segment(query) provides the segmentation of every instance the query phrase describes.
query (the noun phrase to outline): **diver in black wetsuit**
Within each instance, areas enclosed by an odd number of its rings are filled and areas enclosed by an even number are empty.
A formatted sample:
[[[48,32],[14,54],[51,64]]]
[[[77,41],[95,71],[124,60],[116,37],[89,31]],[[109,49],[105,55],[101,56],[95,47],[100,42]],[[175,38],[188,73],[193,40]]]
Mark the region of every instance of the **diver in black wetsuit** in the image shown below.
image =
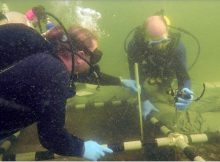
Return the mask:
[[[186,60],[186,52],[183,43],[181,42],[179,33],[173,33],[168,30],[168,23],[163,15],[155,15],[147,18],[143,26],[139,26],[134,30],[134,34],[130,42],[128,43],[126,51],[127,52],[130,74],[131,78],[134,78],[134,63],[139,63],[139,74],[141,87],[142,111],[143,120],[150,119],[149,115],[153,112],[161,112],[159,113],[155,113],[154,115],[158,120],[169,128],[173,128],[178,122],[177,116],[184,112],[176,111],[177,110],[186,110],[192,101],[193,97],[193,93],[190,89],[190,78],[187,71]],[[159,133],[155,129],[152,125],[146,122],[143,126],[146,133],[144,137],[144,140],[146,144],[144,147],[146,160],[155,161],[159,161],[176,160],[176,155],[175,150],[169,147],[158,147],[152,142]],[[177,79],[178,89],[178,95],[175,102],[176,109],[174,109],[173,96],[168,95],[166,92],[172,88],[171,85],[174,79]]]
[[[156,85],[163,89],[167,89],[171,88],[171,82],[176,78],[178,82],[178,89],[185,96],[178,97],[177,101],[175,104],[178,109],[182,110],[187,108],[191,102],[193,98],[193,93],[190,89],[190,78],[187,71],[186,62],[186,57],[185,48],[183,44],[180,40],[180,33],[172,33],[168,31],[168,25],[166,24],[166,20],[163,16],[155,15],[147,18],[143,26],[137,27],[135,31],[132,39],[129,43],[127,49],[128,60],[130,73],[131,78],[134,78],[134,64],[136,61],[139,65],[140,70],[139,74],[140,78],[140,84],[143,85],[146,80],[150,85]],[[144,90],[144,86],[142,86],[143,116],[145,119],[149,115],[151,111],[159,111],[149,100],[148,93]]]
[[[17,131],[37,121],[39,137],[41,144],[49,150],[61,155],[74,156],[80,156],[90,160],[96,160],[108,153],[112,153],[111,149],[103,147],[94,141],[85,141],[71,134],[64,128],[65,120],[65,107],[67,98],[71,97],[75,95],[74,82],[77,81],[88,82],[97,84],[97,77],[93,77],[89,66],[86,61],[94,65],[101,59],[101,53],[97,54],[97,39],[92,33],[85,29],[80,27],[72,27],[68,32],[71,40],[68,39],[61,28],[55,27],[45,34],[46,40],[39,34],[31,28],[21,24],[8,24],[0,26],[0,50],[1,56],[0,89],[0,95],[1,101],[8,101],[7,104],[0,103],[0,140],[11,135]],[[118,85],[131,86],[131,82],[133,86],[129,88],[135,88],[135,82],[131,80],[124,80],[99,72],[99,83],[103,85]],[[75,49],[71,50],[68,41],[72,41]]]

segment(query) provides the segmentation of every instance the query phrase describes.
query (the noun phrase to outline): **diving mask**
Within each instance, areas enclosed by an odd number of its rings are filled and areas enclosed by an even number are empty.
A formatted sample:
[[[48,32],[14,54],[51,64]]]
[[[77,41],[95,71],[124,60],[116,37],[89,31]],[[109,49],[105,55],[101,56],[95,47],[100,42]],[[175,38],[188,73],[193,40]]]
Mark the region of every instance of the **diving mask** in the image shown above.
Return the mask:
[[[98,63],[101,59],[103,54],[102,51],[97,48],[93,51],[93,52],[88,50],[88,54],[90,55],[90,63],[93,65]]]
[[[166,37],[161,39],[155,40],[151,40],[151,38],[148,42],[149,47],[153,48],[157,48],[162,49],[166,47],[171,41],[172,40],[168,37]]]

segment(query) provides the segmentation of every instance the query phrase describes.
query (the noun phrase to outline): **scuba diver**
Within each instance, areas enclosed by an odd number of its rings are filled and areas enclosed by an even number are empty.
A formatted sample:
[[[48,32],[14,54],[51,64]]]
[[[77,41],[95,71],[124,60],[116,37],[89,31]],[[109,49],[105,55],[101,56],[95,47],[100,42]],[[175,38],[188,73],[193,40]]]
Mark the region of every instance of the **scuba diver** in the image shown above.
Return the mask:
[[[41,34],[43,32],[41,24],[41,22],[44,22],[46,25],[46,29],[49,30],[49,28],[53,27],[55,25],[48,21],[46,21],[50,19],[46,16],[45,12],[46,14],[45,8],[41,5],[40,5],[33,7],[26,12],[25,14],[15,11],[10,11],[7,5],[7,4],[4,3],[2,6],[0,14],[0,25],[10,23],[21,23],[33,28],[34,28],[38,27]]]
[[[26,19],[25,15],[19,12],[13,11],[9,11],[4,13],[2,12],[0,12],[0,25],[11,23],[21,23],[31,27],[31,25],[27,19]]]
[[[62,28],[58,26],[51,29],[42,37],[37,31],[23,24],[5,24],[0,26],[0,51],[1,55],[0,74],[0,140],[8,137],[14,133],[36,122],[40,141],[43,146],[49,150],[57,154],[67,156],[76,156],[83,157],[89,160],[97,160],[109,153],[114,152],[110,149],[102,146],[92,140],[85,141],[71,134],[64,128],[65,122],[65,110],[67,98],[75,96],[76,91],[74,82],[88,82],[103,85],[123,85],[131,89],[136,90],[135,81],[131,80],[125,80],[102,73],[98,67],[98,62],[100,61],[102,54],[98,49],[98,43],[96,38],[91,32],[84,28],[80,27],[71,27],[67,32]]]
[[[193,93],[191,89],[190,77],[187,70],[186,59],[186,53],[185,48],[183,44],[180,39],[180,33],[174,33],[169,30],[169,20],[166,16],[160,15],[154,15],[147,18],[142,26],[138,26],[138,27],[134,29],[134,34],[131,40],[128,44],[126,48],[127,56],[128,57],[129,69],[131,78],[134,78],[134,63],[138,62],[139,66],[140,83],[142,86],[141,96],[142,98],[142,108],[143,118],[146,119],[149,114],[154,111],[158,112],[159,110],[153,105],[149,99],[150,94],[146,93],[146,87],[143,85],[146,83],[149,85],[156,85],[160,89],[166,91],[170,90],[172,82],[175,78],[177,79],[178,89],[178,94],[175,103],[175,107],[180,110],[185,110],[189,106],[193,99]]]
[[[35,28],[38,27],[41,33],[42,33],[41,21],[45,23],[47,18],[45,12],[46,12],[44,7],[41,5],[37,5],[39,6],[36,6],[28,10],[25,14],[26,17],[30,25]]]
[[[139,68],[139,77],[141,88],[142,117],[146,122],[143,127],[148,133],[143,137],[146,144],[144,148],[147,160],[156,161],[165,161],[176,160],[176,153],[174,149],[170,147],[163,147],[159,148],[154,144],[155,136],[157,135],[161,136],[160,132],[156,132],[155,129],[157,126],[153,127],[150,123],[150,115],[154,115],[159,121],[175,132],[184,133],[188,133],[193,130],[199,130],[199,116],[195,119],[189,115],[191,111],[188,108],[193,101],[198,101],[203,95],[205,90],[204,86],[200,97],[194,99],[194,93],[191,89],[191,81],[188,72],[195,64],[200,53],[200,45],[198,39],[192,34],[184,29],[171,26],[168,18],[163,13],[163,9],[153,15],[148,17],[141,26],[136,27],[130,31],[125,40],[124,45],[128,60],[130,76],[133,80],[135,78],[134,69],[134,64],[138,62]],[[186,50],[181,38],[182,33],[192,37],[197,43],[198,49],[196,57],[191,65],[187,67]],[[153,113],[151,112],[161,112],[159,113]]]

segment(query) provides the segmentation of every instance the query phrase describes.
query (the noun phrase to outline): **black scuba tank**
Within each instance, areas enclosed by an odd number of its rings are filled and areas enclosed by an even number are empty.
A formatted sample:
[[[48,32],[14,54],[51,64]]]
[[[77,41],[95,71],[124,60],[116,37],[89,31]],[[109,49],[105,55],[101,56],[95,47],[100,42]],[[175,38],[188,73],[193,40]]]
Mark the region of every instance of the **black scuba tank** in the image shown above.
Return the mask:
[[[38,32],[31,28],[23,24],[18,24],[13,23],[9,24],[0,25],[0,70],[2,71],[28,56],[41,52],[49,51],[53,49],[49,42],[46,41]]]

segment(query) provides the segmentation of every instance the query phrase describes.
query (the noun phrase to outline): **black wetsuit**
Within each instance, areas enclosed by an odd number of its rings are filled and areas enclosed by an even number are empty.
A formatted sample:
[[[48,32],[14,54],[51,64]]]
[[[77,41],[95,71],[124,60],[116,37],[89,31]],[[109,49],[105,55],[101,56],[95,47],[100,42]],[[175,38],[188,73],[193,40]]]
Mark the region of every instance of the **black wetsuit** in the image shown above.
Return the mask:
[[[75,95],[75,89],[70,87],[70,75],[63,63],[56,55],[51,44],[43,39],[40,34],[39,34],[32,29],[22,25],[14,24],[12,25],[0,26],[0,51],[4,52],[5,56],[12,54],[13,56],[25,54],[25,58],[18,62],[16,62],[9,60],[13,65],[0,74],[0,98],[15,102],[17,104],[22,105],[29,108],[25,111],[17,110],[11,107],[0,107],[0,139],[7,137],[17,131],[35,122],[37,122],[38,131],[41,144],[51,151],[61,155],[78,156],[82,156],[84,147],[83,140],[71,134],[64,128],[65,120],[65,107],[67,98],[71,97]],[[112,77],[114,81],[110,84],[120,84],[120,79]],[[79,81],[85,82],[89,78],[78,77]],[[96,79],[91,79],[90,83],[96,83]],[[99,81],[103,84],[107,79],[102,79]],[[9,63],[4,66],[8,67]]]
[[[176,33],[170,33],[171,42],[167,46],[165,50],[160,50],[153,48],[152,49],[149,45],[145,40],[144,35],[145,35],[143,27],[138,27],[135,31],[132,40],[129,42],[127,51],[128,55],[128,59],[130,75],[134,80],[134,63],[139,63],[139,69],[140,83],[142,84],[147,78],[149,82],[152,79],[160,79],[160,83],[157,84],[160,86],[165,86],[169,87],[172,80],[176,77],[178,81],[178,88],[186,87],[190,86],[189,77],[186,66],[186,58],[185,47],[179,39],[180,35]],[[141,97],[144,99],[148,98],[144,89]]]

